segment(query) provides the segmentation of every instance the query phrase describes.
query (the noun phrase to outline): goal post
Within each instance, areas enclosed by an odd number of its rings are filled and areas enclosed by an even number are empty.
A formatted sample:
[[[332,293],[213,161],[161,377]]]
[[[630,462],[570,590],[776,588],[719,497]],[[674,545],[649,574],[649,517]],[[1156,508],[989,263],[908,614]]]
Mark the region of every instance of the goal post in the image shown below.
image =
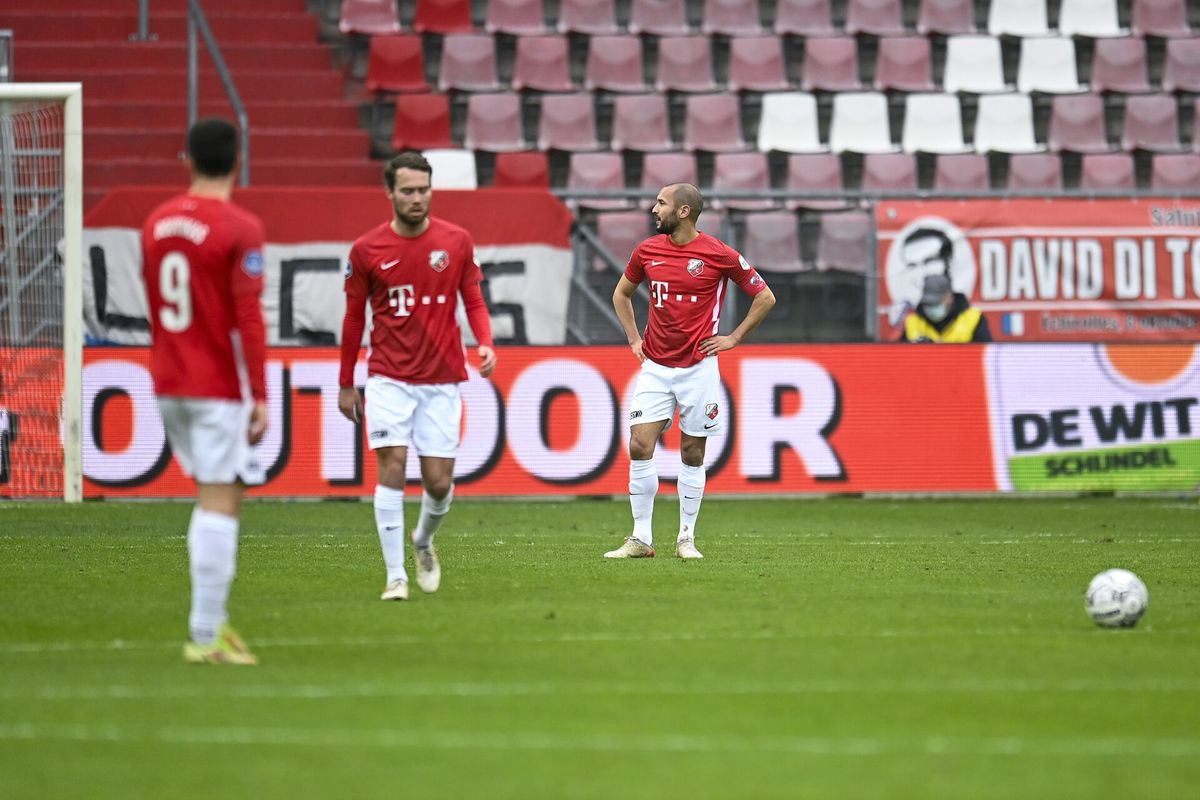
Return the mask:
[[[82,141],[82,83],[0,83],[0,498],[60,498],[68,502],[82,501],[82,364],[83,332],[82,293],[83,146]]]

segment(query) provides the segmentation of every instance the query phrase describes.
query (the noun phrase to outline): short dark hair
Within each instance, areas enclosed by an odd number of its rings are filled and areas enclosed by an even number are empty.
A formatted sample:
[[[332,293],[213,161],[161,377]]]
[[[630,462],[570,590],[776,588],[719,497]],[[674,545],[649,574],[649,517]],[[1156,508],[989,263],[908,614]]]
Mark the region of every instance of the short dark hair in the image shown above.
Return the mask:
[[[693,223],[697,221],[704,207],[703,197],[699,189],[691,183],[677,183],[671,185],[673,192],[673,198],[676,206],[687,205],[691,208],[689,217]]]
[[[187,150],[196,172],[205,177],[219,178],[228,176],[234,172],[237,162],[239,143],[239,132],[231,122],[222,118],[209,118],[196,121],[188,131]]]
[[[901,246],[906,248],[909,244],[926,239],[933,239],[939,242],[938,254],[945,264],[947,274],[954,260],[954,244],[950,237],[942,230],[935,228],[919,228],[914,230],[906,237]]]
[[[383,172],[384,182],[389,192],[395,189],[395,173],[401,169],[411,169],[424,172],[432,176],[432,167],[425,157],[419,152],[410,150],[401,152],[392,157],[385,166]]]

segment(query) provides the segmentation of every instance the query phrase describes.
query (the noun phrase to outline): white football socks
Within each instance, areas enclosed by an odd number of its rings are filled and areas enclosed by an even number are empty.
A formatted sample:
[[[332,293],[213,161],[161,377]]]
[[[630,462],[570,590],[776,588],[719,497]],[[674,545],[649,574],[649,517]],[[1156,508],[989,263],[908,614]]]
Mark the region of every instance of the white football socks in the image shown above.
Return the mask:
[[[426,490],[423,494],[419,519],[413,536],[414,546],[421,549],[431,547],[433,537],[450,508],[453,497],[454,489],[452,484],[445,497],[440,500],[434,499]]]
[[[387,573],[387,584],[397,580],[408,580],[404,560],[404,493],[402,489],[394,489],[377,484],[374,497],[374,510],[377,528]]]
[[[239,519],[222,514],[203,510],[197,506],[192,512],[187,538],[192,589],[189,629],[192,641],[201,644],[211,644],[216,638],[220,628],[227,620],[227,600],[236,568],[236,557]]]
[[[659,486],[659,480],[654,459],[630,461],[629,493],[634,523],[633,537],[645,544],[651,545],[653,536],[652,529],[652,519],[654,502]]]
[[[706,481],[706,474],[704,466],[690,466],[682,463],[678,479],[678,490],[680,506],[680,524],[678,536],[678,540],[695,537],[695,526],[702,500]]]

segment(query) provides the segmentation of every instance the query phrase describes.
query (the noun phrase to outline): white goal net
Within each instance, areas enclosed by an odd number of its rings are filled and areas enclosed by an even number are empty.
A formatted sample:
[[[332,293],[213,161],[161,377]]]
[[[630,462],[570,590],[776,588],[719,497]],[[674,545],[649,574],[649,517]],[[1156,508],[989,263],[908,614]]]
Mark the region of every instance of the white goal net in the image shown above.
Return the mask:
[[[80,431],[82,360],[82,177],[81,89],[79,84],[0,84],[0,499],[57,498],[78,502],[82,496]]]

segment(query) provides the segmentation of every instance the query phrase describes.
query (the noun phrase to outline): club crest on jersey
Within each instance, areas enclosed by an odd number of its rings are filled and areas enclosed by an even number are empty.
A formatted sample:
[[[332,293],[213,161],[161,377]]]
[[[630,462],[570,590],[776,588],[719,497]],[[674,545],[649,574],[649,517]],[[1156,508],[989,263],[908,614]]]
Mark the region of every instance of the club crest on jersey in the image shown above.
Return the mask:
[[[429,263],[431,268],[440,273],[446,269],[449,265],[449,256],[447,251],[441,250],[432,250],[429,255]]]
[[[353,267],[351,261],[347,260],[343,267],[343,279],[348,280],[353,274]]]
[[[719,414],[719,406],[715,403],[710,403],[705,405],[705,416],[712,420],[715,420]]]
[[[264,271],[264,261],[261,251],[257,249],[251,249],[246,252],[242,261],[242,269],[248,275],[253,278],[257,278],[262,276]]]
[[[688,272],[694,277],[700,275],[704,269],[704,262],[700,259],[689,259],[687,266]]]

